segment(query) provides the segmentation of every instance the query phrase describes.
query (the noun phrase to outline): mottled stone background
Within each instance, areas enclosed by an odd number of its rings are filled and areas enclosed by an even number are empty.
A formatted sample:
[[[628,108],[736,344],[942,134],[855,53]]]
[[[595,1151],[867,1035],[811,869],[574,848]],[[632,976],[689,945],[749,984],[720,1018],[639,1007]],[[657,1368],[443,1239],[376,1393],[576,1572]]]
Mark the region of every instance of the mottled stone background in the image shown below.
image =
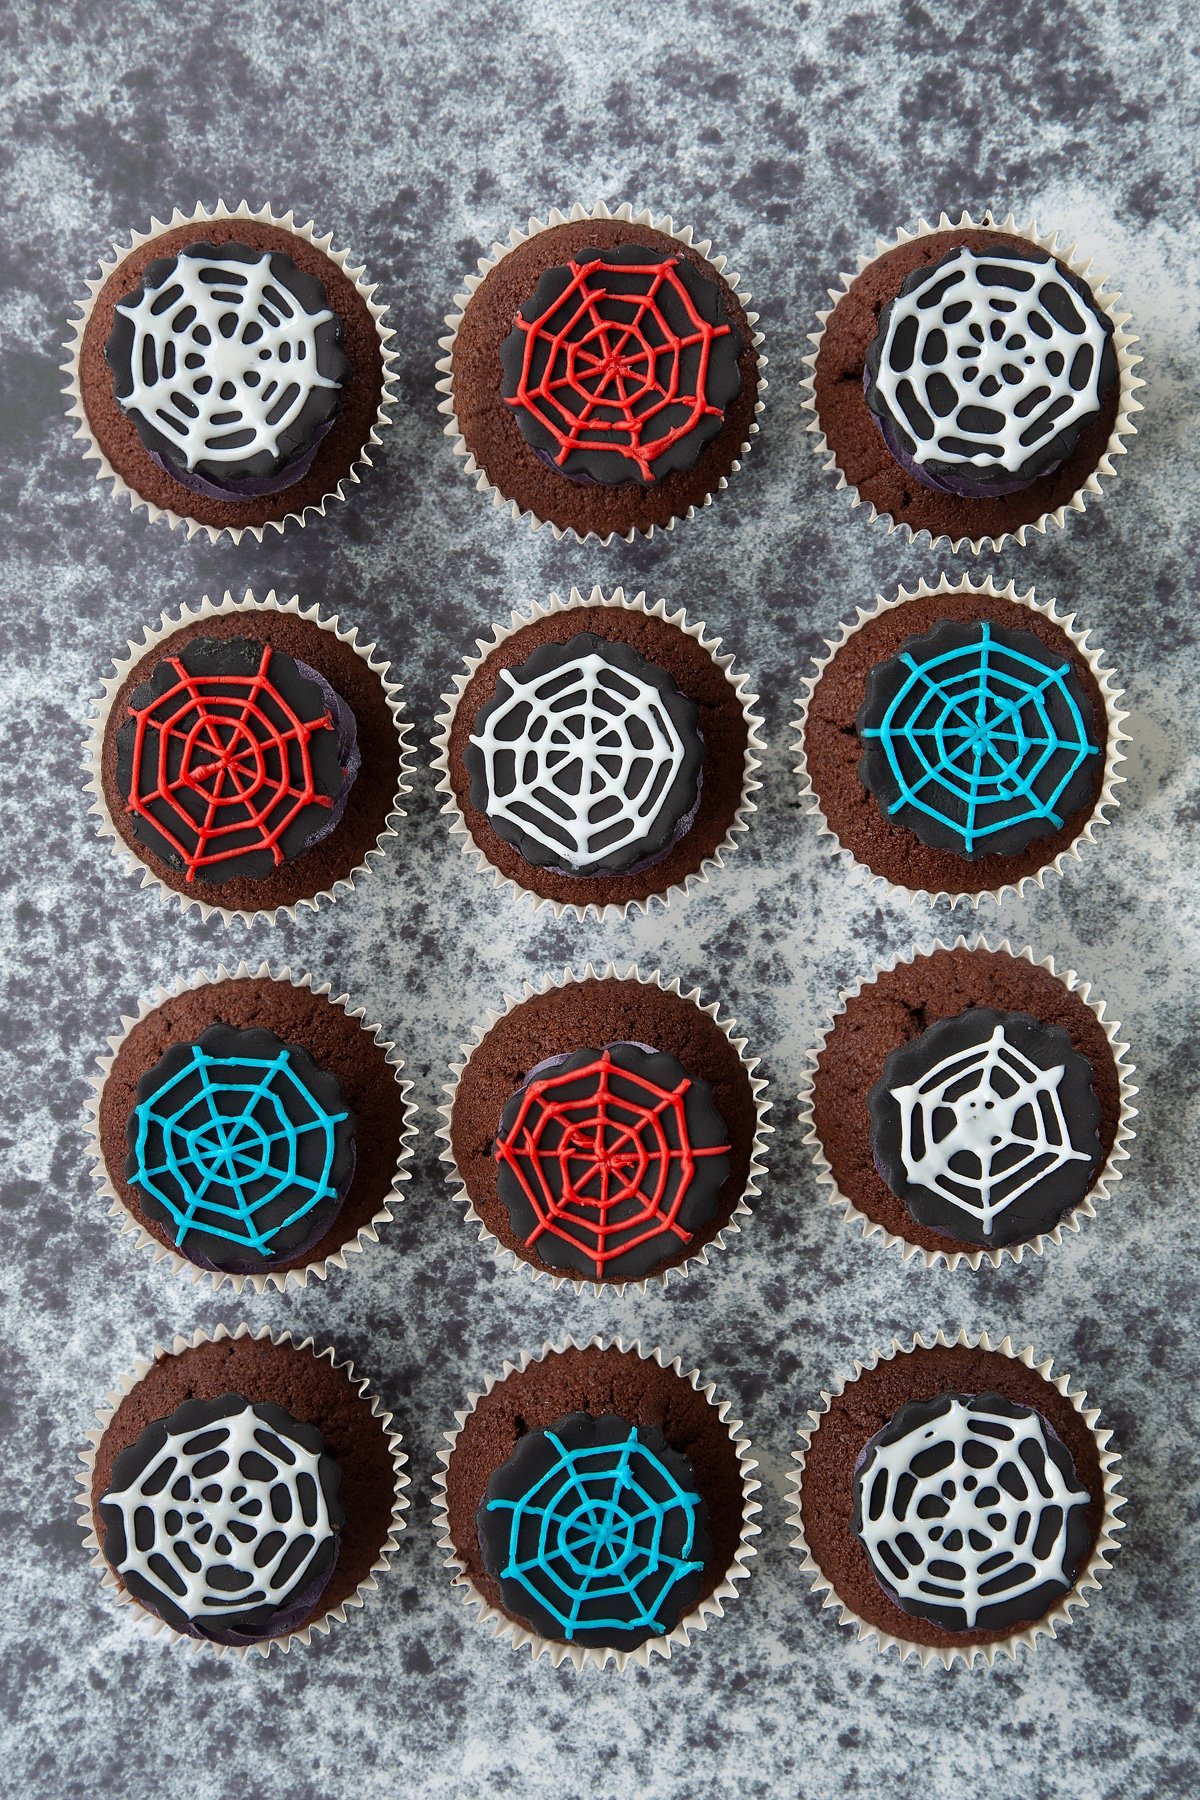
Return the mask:
[[[29,1797],[517,1796],[902,1795],[1140,1796],[1195,1793],[1197,1530],[1197,1051],[1191,1003],[1198,952],[1196,702],[1196,17],[1188,1],[1030,3],[589,5],[567,0],[334,5],[20,3],[4,15],[3,454],[6,1009],[3,1672],[0,1788]],[[872,899],[827,858],[794,800],[789,718],[810,655],[859,600],[954,563],[871,530],[810,456],[797,390],[806,336],[827,284],[881,233],[927,212],[992,203],[1061,227],[1116,273],[1141,334],[1148,384],[1139,436],[1105,499],[1067,529],[980,564],[1076,608],[1122,670],[1134,719],[1122,811],[1081,866],[984,924],[1092,976],[1133,1041],[1145,1114],[1127,1176],[1101,1217],[1046,1261],[996,1273],[926,1273],[855,1239],[820,1200],[796,1130],[794,1097],[808,1045],[839,989],[877,958],[950,929],[946,916]],[[836,1369],[893,1334],[960,1322],[1035,1344],[1096,1394],[1127,1458],[1128,1540],[1098,1600],[1032,1662],[950,1674],[879,1659],[809,1600],[785,1522],[784,1485],[798,1421]],[[189,542],[113,501],[84,465],[62,416],[58,350],[70,304],[113,239],[166,210],[219,196],[294,207],[361,253],[391,304],[400,355],[400,403],[376,472],[329,518],[260,546]],[[433,369],[440,322],[463,270],[528,212],[601,196],[672,210],[731,256],[761,306],[772,368],[763,435],[729,494],[678,534],[607,551],[535,538],[478,499],[439,432]],[[664,967],[726,1000],[761,1053],[776,1099],[773,1173],[751,1225],[710,1270],[641,1303],[574,1301],[491,1264],[446,1196],[432,1132],[449,1054],[503,989],[569,962],[610,957]],[[408,823],[382,874],[335,908],[274,931],[208,928],[156,907],[94,842],[79,789],[80,721],[109,657],[164,608],[247,583],[321,601],[380,640],[405,684],[423,755]],[[103,1598],[78,1546],[71,1473],[96,1400],[155,1340],[241,1315],[331,1340],[373,1376],[403,1423],[415,1478],[411,1525],[375,1605],[304,1654],[221,1664],[149,1641]],[[771,748],[753,836],[720,880],[666,917],[582,928],[503,902],[449,843],[426,764],[434,711],[460,656],[491,620],[571,583],[646,587],[706,619],[753,672]],[[633,1334],[699,1364],[743,1412],[763,1466],[765,1523],[755,1575],[725,1620],[669,1663],[623,1678],[538,1667],[482,1636],[446,1582],[430,1531],[430,1474],[441,1433],[466,1390],[522,1346],[595,1330]],[[354,1270],[299,1296],[217,1300],[132,1254],[92,1192],[79,1122],[87,1072],[108,1031],[154,982],[240,956],[293,963],[350,990],[404,1047],[424,1127],[402,1215]]]

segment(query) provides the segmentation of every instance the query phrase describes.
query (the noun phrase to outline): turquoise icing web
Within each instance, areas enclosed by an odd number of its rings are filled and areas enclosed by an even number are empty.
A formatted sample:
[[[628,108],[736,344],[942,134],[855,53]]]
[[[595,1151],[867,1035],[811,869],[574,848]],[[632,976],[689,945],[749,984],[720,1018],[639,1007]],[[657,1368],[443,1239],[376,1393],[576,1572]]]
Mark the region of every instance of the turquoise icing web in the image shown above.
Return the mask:
[[[693,1560],[700,1496],[685,1489],[631,1427],[623,1440],[571,1449],[549,1428],[542,1435],[555,1458],[548,1469],[517,1500],[491,1499],[486,1510],[511,1513],[507,1558],[500,1570],[500,1579],[516,1581],[555,1623],[568,1643],[580,1632],[610,1631],[662,1635],[670,1628],[662,1616],[664,1602],[679,1583],[703,1568],[703,1560]]]
[[[130,1177],[165,1208],[176,1227],[175,1244],[182,1245],[189,1232],[200,1231],[266,1257],[279,1234],[338,1192],[330,1179],[337,1150],[336,1127],[350,1115],[327,1112],[294,1069],[286,1046],[275,1057],[215,1056],[196,1043],[183,1067],[135,1109],[136,1128]],[[263,1223],[262,1214],[292,1194],[296,1203],[282,1216]]]
[[[1084,762],[1098,754],[1072,687],[1068,663],[1049,664],[994,636],[990,623],[982,622],[971,640],[920,660],[903,650],[897,660],[909,670],[878,725],[860,727],[862,738],[879,743],[897,794],[886,805],[890,817],[909,807],[935,822],[971,857],[995,835],[1022,827],[1060,829],[1065,820],[1058,803]]]

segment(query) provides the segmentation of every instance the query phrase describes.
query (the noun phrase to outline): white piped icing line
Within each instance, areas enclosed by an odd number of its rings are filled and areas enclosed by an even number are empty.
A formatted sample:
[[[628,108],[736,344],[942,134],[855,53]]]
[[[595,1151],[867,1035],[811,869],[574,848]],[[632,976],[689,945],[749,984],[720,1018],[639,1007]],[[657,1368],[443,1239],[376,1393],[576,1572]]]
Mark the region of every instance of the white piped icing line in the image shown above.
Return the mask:
[[[757,807],[751,796],[763,785],[754,777],[766,747],[761,736],[762,716],[756,711],[758,696],[749,691],[747,673],[735,671],[735,657],[721,651],[722,640],[711,636],[702,622],[691,623],[682,607],[670,612],[664,599],[649,603],[643,590],[628,596],[620,586],[606,595],[597,584],[587,595],[573,586],[566,597],[551,592],[547,602],[534,602],[526,615],[513,611],[509,623],[493,625],[490,637],[477,639],[477,655],[464,657],[464,670],[453,677],[453,691],[443,695],[433,743],[437,791],[446,796],[441,810],[449,819],[451,836],[459,838],[462,855],[473,857],[480,872],[491,875],[495,887],[532,902],[535,911],[548,907],[556,918],[569,914],[582,922],[592,919],[615,922],[637,912],[650,912],[656,904],[666,907],[676,895],[683,897],[710,877],[738,846]],[[702,863],[663,892],[618,904],[553,900],[524,887],[495,867],[477,844],[456,797],[450,773],[449,749],[457,708],[470,681],[489,655],[510,637],[539,620],[564,611],[597,606],[613,607],[665,621],[698,642],[707,651],[735,691],[746,723],[747,741],[743,757],[743,785],[738,807],[722,841]]]
[[[296,1339],[290,1331],[274,1331],[264,1325],[253,1330],[244,1321],[231,1328],[221,1323],[210,1332],[197,1327],[189,1337],[176,1334],[169,1349],[155,1345],[149,1358],[138,1358],[132,1371],[123,1376],[96,1411],[97,1426],[87,1433],[87,1446],[79,1452],[80,1469],[76,1470],[78,1519],[84,1545],[103,1588],[149,1634],[187,1647],[192,1653],[243,1658],[289,1652],[299,1645],[308,1646],[314,1635],[328,1635],[335,1623],[345,1623],[349,1613],[366,1605],[379,1590],[379,1576],[387,1571],[405,1525],[410,1480],[400,1432],[392,1428],[392,1414],[385,1410],[366,1377],[356,1375],[352,1361],[339,1361],[332,1346],[316,1349],[312,1336]],[[98,1448],[120,1405],[160,1358],[180,1355],[200,1345],[247,1337],[310,1354],[343,1374],[350,1394],[368,1405],[383,1438],[393,1471],[393,1496],[388,1527],[370,1567],[354,1591],[334,1607],[321,1612],[308,1623],[285,1634],[244,1644],[225,1645],[209,1639],[180,1633],[138,1603],[108,1563],[100,1547],[92,1503],[92,1487]]]
[[[189,538],[203,531],[214,544],[226,536],[235,544],[247,535],[262,543],[269,528],[281,532],[292,522],[303,526],[311,516],[324,516],[331,503],[347,499],[347,491],[361,481],[360,468],[373,466],[371,452],[381,444],[380,431],[391,423],[390,411],[396,399],[398,353],[390,346],[396,332],[385,323],[387,308],[375,298],[376,285],[367,281],[365,267],[354,265],[349,250],[335,250],[332,234],[318,234],[312,221],[300,224],[292,211],[277,216],[268,205],[254,210],[244,201],[231,210],[219,199],[211,209],[200,205],[187,214],[177,207],[165,223],[152,217],[149,232],[132,232],[129,244],[114,244],[109,256],[101,259],[99,276],[89,279],[78,317],[70,321],[70,335],[63,347],[68,355],[60,370],[67,379],[62,391],[68,401],[67,416],[75,425],[74,438],[84,444],[84,460],[96,462],[95,479],[112,482],[115,497],[127,497],[131,510],[144,508],[152,519],[165,518],[170,528],[182,527]],[[212,221],[252,221],[285,231],[322,252],[353,284],[369,313],[379,340],[382,370],[379,404],[365,443],[358,451],[352,465],[320,501],[259,525],[215,526],[145,499],[116,471],[96,439],[83,402],[80,380],[80,360],[85,333],[98,297],[112,275],[132,252],[169,231],[195,225],[198,240]]]
[[[131,323],[130,391],[120,402],[172,441],[181,460],[190,471],[200,462],[241,463],[261,452],[280,458],[284,438],[315,390],[340,388],[341,383],[320,373],[317,329],[335,317],[327,308],[311,313],[271,272],[271,252],[263,251],[254,262],[181,254],[163,286],[142,289],[133,303],[121,302],[114,309]]]
[[[962,1613],[954,1629],[974,1630],[989,1607],[1017,1600],[1052,1581],[1068,1590],[1075,1572],[1068,1565],[1070,1511],[1091,1504],[1087,1491],[1069,1484],[1051,1453],[1044,1424],[1038,1412],[1022,1408],[1016,1416],[950,1395],[937,1417],[919,1422],[889,1442],[875,1441],[856,1480],[861,1512],[858,1533],[879,1584],[920,1611],[929,1605]]]
[[[263,1420],[248,1401],[233,1415],[168,1433],[164,1444],[127,1488],[109,1488],[100,1510],[116,1509],[123,1520],[124,1555],[116,1566],[121,1575],[135,1574],[193,1622],[211,1625],[256,1607],[280,1607],[303,1589],[315,1559],[336,1535],[322,1482],[322,1451],[311,1449],[280,1422]],[[224,1458],[224,1466],[214,1471],[203,1467],[214,1458]],[[229,1570],[235,1580],[213,1580]]]
[[[437,410],[448,418],[442,430],[451,441],[454,454],[463,459],[463,472],[473,479],[478,492],[490,495],[495,509],[507,509],[515,522],[525,521],[533,533],[548,527],[556,541],[569,536],[581,544],[593,539],[606,547],[616,541],[634,543],[640,535],[651,539],[657,530],[672,530],[682,517],[689,519],[728,487],[730,478],[740,469],[760,428],[758,418],[765,406],[767,358],[762,354],[763,334],[757,329],[759,314],[749,309],[750,294],[723,255],[711,253],[711,241],[694,239],[692,227],[677,227],[670,215],[656,216],[646,208],[636,212],[628,201],[611,208],[601,199],[588,209],[576,202],[567,212],[553,207],[544,220],[531,215],[524,229],[511,227],[508,244],[493,242],[490,256],[478,258],[478,273],[467,274],[444,321],[448,333],[437,341],[443,354],[437,359],[437,390],[444,395]],[[626,533],[581,534],[572,527],[563,528],[536,515],[496,488],[468,448],[457,415],[453,377],[453,356],[458,330],[469,301],[490,272],[509,253],[542,232],[567,223],[594,219],[623,221],[644,225],[695,249],[723,278],[745,310],[758,367],[756,413],[730,470],[702,500],[664,526],[631,527]]]
[[[966,468],[999,468],[1016,475],[1038,449],[1072,425],[1098,413],[1102,398],[1100,380],[1108,330],[1103,320],[1062,277],[1053,261],[978,254],[962,246],[927,271],[920,284],[893,300],[874,384],[894,422],[907,434],[911,459],[922,466],[932,460]],[[965,411],[982,409],[989,422],[964,417]]]
[[[918,1332],[909,1340],[892,1339],[890,1346],[855,1359],[850,1373],[839,1375],[808,1412],[809,1423],[801,1427],[789,1483],[790,1523],[793,1529],[792,1548],[803,1555],[802,1569],[823,1609],[834,1609],[840,1624],[854,1629],[859,1642],[872,1642],[881,1655],[897,1649],[901,1661],[915,1659],[923,1667],[990,1666],[1003,1657],[1016,1661],[1022,1648],[1032,1652],[1043,1637],[1055,1638],[1077,1608],[1086,1608],[1117,1548],[1125,1521],[1117,1515],[1127,1502],[1120,1492],[1119,1454],[1111,1446],[1112,1431],[1100,1424],[1100,1411],[1066,1373],[1053,1374],[1053,1358],[1039,1359],[1031,1345],[1017,1349],[1008,1335],[996,1342],[986,1332],[974,1333],[962,1328],[925,1335]],[[1036,1372],[1071,1405],[1091,1433],[1095,1443],[1103,1491],[1103,1511],[1096,1540],[1076,1574],[1070,1590],[1042,1616],[994,1643],[938,1647],[901,1637],[861,1617],[844,1602],[813,1555],[805,1534],[802,1503],[805,1467],[812,1444],[830,1407],[866,1370],[922,1351],[953,1347],[982,1351],[1019,1363]]]
[[[1074,1148],[1059,1093],[1066,1066],[1039,1067],[1008,1041],[1001,1022],[983,1043],[951,1052],[915,1083],[898,1085],[888,1090],[899,1108],[901,1124],[900,1152],[906,1176],[965,1214],[990,1236],[997,1219],[1026,1191],[1070,1161],[1091,1162],[1094,1150]]]
[[[1051,955],[1039,960],[1028,945],[1015,952],[1007,938],[993,944],[981,935],[969,939],[961,934],[951,942],[935,939],[926,951],[916,946],[895,955],[841,992],[817,1043],[811,1048],[799,1095],[801,1128],[825,1202],[840,1212],[844,1223],[861,1228],[862,1239],[897,1252],[905,1262],[919,1259],[927,1269],[940,1266],[953,1270],[964,1264],[975,1272],[985,1263],[997,1269],[1006,1259],[1018,1264],[1027,1256],[1044,1255],[1047,1246],[1061,1246],[1066,1233],[1079,1233],[1084,1221],[1097,1217],[1097,1201],[1104,1201],[1123,1174],[1138,1109],[1131,1103],[1139,1091],[1133,1080],[1135,1070],[1127,1055],[1129,1045],[1120,1039],[1120,1023],[1107,1016],[1104,1002],[1073,969],[1057,967]],[[1089,1193],[1049,1230],[1021,1242],[971,1250],[929,1249],[894,1233],[863,1211],[839,1189],[834,1172],[816,1129],[814,1109],[815,1078],[823,1049],[849,1002],[881,976],[902,964],[912,964],[944,951],[984,952],[1010,956],[1046,970],[1091,1009],[1106,1036],[1119,1080],[1120,1110],[1111,1150]]]
[[[685,755],[685,746],[658,690],[632,672],[616,667],[598,652],[589,652],[543,675],[522,679],[519,671],[499,671],[500,703],[489,708],[481,730],[470,737],[485,761],[489,818],[502,818],[554,854],[555,860],[581,873],[605,868],[618,853],[652,833]]]
[[[1144,408],[1135,395],[1146,383],[1134,371],[1142,358],[1132,350],[1138,339],[1128,328],[1131,314],[1119,309],[1120,293],[1108,288],[1108,275],[1093,272],[1093,258],[1079,255],[1076,244],[1062,245],[1057,232],[1044,233],[1033,219],[1022,229],[1011,213],[1001,219],[988,208],[978,220],[965,211],[956,221],[943,212],[932,226],[922,217],[913,231],[900,227],[891,241],[877,238],[874,253],[857,257],[857,268],[839,274],[839,286],[828,290],[830,306],[817,314],[817,329],[807,337],[813,349],[803,360],[807,372],[802,381],[803,409],[810,417],[805,430],[813,436],[812,451],[821,458],[824,471],[837,475],[836,489],[850,491],[852,509],[866,504],[869,524],[881,520],[889,534],[901,531],[910,543],[928,537],[930,549],[945,544],[956,554],[968,550],[977,555],[987,551],[999,552],[1010,539],[1024,547],[1029,533],[1044,533],[1051,527],[1064,529],[1068,514],[1084,512],[1088,499],[1102,495],[1101,478],[1116,475],[1115,459],[1127,453],[1126,438],[1137,434],[1132,418]],[[824,434],[817,411],[815,393],[815,372],[827,320],[859,275],[882,255],[915,239],[958,229],[987,229],[1024,238],[1063,263],[1090,287],[1098,309],[1112,321],[1120,391],[1117,419],[1097,466],[1070,500],[1011,532],[974,538],[914,530],[908,524],[876,509],[846,478]]]

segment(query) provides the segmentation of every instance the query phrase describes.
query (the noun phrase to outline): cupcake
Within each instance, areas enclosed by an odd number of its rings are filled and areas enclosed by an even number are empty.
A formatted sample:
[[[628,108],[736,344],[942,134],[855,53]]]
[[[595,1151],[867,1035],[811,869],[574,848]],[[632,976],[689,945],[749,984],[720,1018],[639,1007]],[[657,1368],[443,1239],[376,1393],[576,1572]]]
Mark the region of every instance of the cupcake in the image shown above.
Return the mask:
[[[482,1623],[514,1646],[576,1666],[647,1665],[654,1653],[666,1657],[717,1616],[748,1574],[758,1505],[749,1444],[697,1370],[683,1375],[680,1362],[599,1339],[523,1356],[468,1399],[437,1473],[435,1528],[454,1580]]]
[[[616,916],[682,895],[721,866],[748,828],[762,743],[755,697],[702,624],[690,624],[682,609],[668,615],[664,602],[594,588],[587,599],[576,589],[493,630],[443,700],[434,762],[452,831],[495,881],[576,918]]]
[[[614,213],[601,201],[588,213],[579,205],[511,231],[509,246],[496,245],[456,297],[438,365],[447,433],[480,490],[536,529],[549,523],[556,537],[626,539],[673,525],[710,501],[740,466],[755,433],[765,383],[756,314],[745,309],[750,296],[705,242],[694,244],[691,231],[622,204]]]
[[[763,1172],[765,1086],[731,1021],[675,982],[609,966],[600,976],[590,968],[509,998],[506,1012],[490,1015],[475,1044],[463,1047],[443,1113],[444,1156],[467,1216],[499,1259],[597,1294],[630,1285],[668,1284],[671,1271],[706,1263],[748,1215]]]
[[[408,1479],[400,1435],[350,1363],[337,1363],[333,1351],[242,1326],[176,1338],[171,1352],[158,1349],[109,1397],[83,1456],[81,1525],[106,1589],[136,1608],[151,1630],[223,1650],[288,1650],[362,1606],[388,1564],[403,1523]]]
[[[369,463],[393,396],[391,332],[363,270],[307,225],[241,204],[232,214],[220,203],[139,233],[103,263],[67,344],[70,412],[102,479],[113,479],[116,492],[192,534],[263,537],[265,530],[324,511]]]
[[[257,1291],[307,1285],[365,1248],[389,1220],[415,1133],[399,1060],[378,1027],[364,1024],[363,1009],[286,970],[274,978],[266,966],[200,975],[155,994],[110,1042],[111,1055],[101,1058],[90,1107],[94,1174],[113,1214],[138,1243],[195,1280]]]
[[[1056,1631],[1088,1597],[1117,1547],[1118,1459],[1085,1396],[1032,1352],[961,1332],[952,1342],[940,1331],[932,1342],[918,1336],[858,1363],[810,1415],[812,1426],[802,1431],[793,1499],[794,1542],[825,1606],[840,1605],[840,1623],[856,1626],[859,1638],[929,1663],[989,1663]]]
[[[1114,673],[1075,622],[1029,592],[942,575],[938,583],[877,600],[829,643],[800,703],[801,794],[830,842],[854,864],[909,896],[978,903],[986,896],[998,900],[1062,870],[1114,810],[1126,737]]]
[[[1056,972],[1053,961],[961,939],[892,963],[844,994],[805,1079],[802,1121],[827,1198],[864,1232],[926,1266],[1016,1262],[1079,1230],[1120,1177],[1131,1137],[1133,1074],[1115,1024],[1073,971]]]
[[[1099,475],[1111,476],[1139,406],[1127,314],[1086,261],[1031,225],[1022,233],[1011,216],[998,225],[990,210],[977,226],[966,212],[955,227],[943,213],[935,229],[924,223],[860,261],[857,276],[844,275],[831,311],[821,314],[806,386],[818,451],[847,487],[890,527],[980,551],[1058,524],[1100,492]]]
[[[163,619],[117,660],[96,704],[84,763],[97,829],[129,871],[142,870],[142,882],[207,915],[274,922],[300,905],[314,909],[369,871],[395,833],[409,755],[397,684],[387,680],[389,666],[335,618],[323,619],[318,608],[247,593],[242,599],[203,600]]]

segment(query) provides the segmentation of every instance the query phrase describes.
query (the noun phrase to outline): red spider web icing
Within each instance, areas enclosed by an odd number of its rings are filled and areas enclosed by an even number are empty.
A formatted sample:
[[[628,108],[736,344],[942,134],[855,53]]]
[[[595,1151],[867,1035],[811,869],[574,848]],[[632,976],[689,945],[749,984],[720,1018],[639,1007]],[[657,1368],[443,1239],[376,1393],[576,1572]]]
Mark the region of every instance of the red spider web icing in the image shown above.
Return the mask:
[[[696,1172],[697,1159],[727,1155],[729,1144],[698,1147],[691,1144],[684,1099],[692,1083],[686,1075],[670,1090],[616,1063],[607,1049],[588,1065],[529,1082],[512,1125],[495,1140],[494,1157],[512,1172],[538,1221],[524,1240],[528,1247],[548,1233],[584,1252],[598,1281],[611,1263],[651,1239],[670,1235],[682,1246],[691,1242],[691,1235],[677,1219]],[[558,1097],[557,1090],[592,1083],[582,1095]],[[625,1091],[613,1091],[614,1072]]]
[[[731,333],[729,323],[713,325],[701,317],[678,271],[678,257],[643,263],[608,262],[597,256],[585,263],[569,260],[570,282],[545,311],[530,321],[518,313],[513,324],[526,338],[517,390],[506,401],[530,413],[559,446],[553,460],[561,467],[574,450],[605,450],[628,458],[646,482],[654,481],[653,463],[694,430],[700,419],[725,412],[706,397],[712,342]],[[645,280],[645,293],[629,293],[606,284],[608,278]],[[686,321],[685,329],[677,329],[662,308],[667,295]],[[666,409],[686,408],[685,417],[656,431]],[[685,353],[695,351],[694,370],[684,372]]]
[[[164,659],[177,675],[176,682],[144,708],[129,706],[129,716],[136,721],[128,810],[146,820],[180,857],[190,882],[201,868],[268,849],[277,867],[286,859],[279,841],[305,806],[332,807],[333,798],[317,790],[308,745],[314,733],[334,728],[328,710],[317,720],[303,721],[270,678],[271,647],[265,644],[255,672],[192,674],[179,656]]]

